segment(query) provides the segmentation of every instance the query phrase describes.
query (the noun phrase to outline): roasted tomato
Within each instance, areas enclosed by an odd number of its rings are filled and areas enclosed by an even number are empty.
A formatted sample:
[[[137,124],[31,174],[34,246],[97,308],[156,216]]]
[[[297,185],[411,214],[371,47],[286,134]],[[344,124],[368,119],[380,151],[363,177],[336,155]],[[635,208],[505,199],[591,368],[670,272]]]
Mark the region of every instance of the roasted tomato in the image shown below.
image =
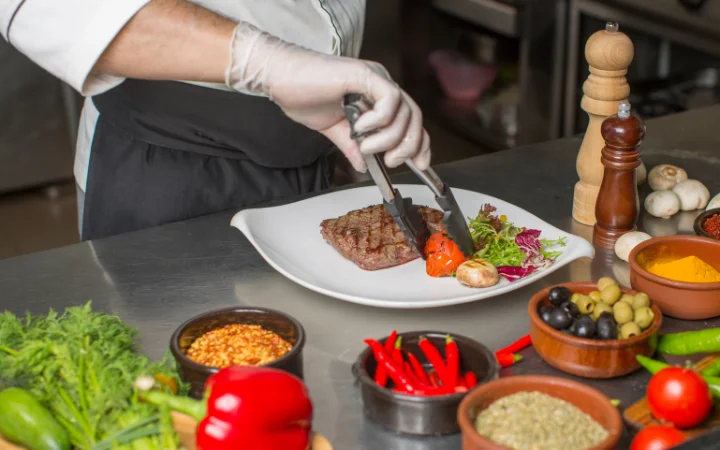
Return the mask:
[[[636,435],[631,444],[630,450],[667,450],[683,442],[685,438],[682,432],[676,428],[664,425],[650,426],[645,428]]]
[[[679,367],[669,367],[658,372],[650,380],[647,390],[647,399],[652,413],[658,419],[682,429],[695,427],[704,421],[708,416],[712,407],[712,399],[708,385],[699,374],[692,370]]]
[[[425,247],[426,259],[426,271],[428,275],[435,277],[451,276],[455,271],[459,265],[466,261],[467,259],[459,248],[450,237],[441,232],[435,232],[428,240]]]

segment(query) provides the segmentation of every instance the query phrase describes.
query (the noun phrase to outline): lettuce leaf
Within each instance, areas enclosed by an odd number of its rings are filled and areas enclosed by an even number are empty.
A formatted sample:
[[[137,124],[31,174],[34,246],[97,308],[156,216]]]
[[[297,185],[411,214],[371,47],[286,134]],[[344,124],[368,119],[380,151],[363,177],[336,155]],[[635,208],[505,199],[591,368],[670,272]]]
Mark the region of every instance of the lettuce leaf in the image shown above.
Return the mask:
[[[495,208],[489,205],[484,205],[475,219],[470,219],[469,229],[473,238],[478,245],[483,244],[481,248],[474,254],[475,258],[484,259],[498,268],[498,272],[510,282],[526,276],[537,270],[541,270],[550,266],[563,252],[556,250],[551,250],[552,247],[565,246],[565,237],[555,240],[540,239],[541,231],[517,227],[503,216],[499,218],[493,215]]]

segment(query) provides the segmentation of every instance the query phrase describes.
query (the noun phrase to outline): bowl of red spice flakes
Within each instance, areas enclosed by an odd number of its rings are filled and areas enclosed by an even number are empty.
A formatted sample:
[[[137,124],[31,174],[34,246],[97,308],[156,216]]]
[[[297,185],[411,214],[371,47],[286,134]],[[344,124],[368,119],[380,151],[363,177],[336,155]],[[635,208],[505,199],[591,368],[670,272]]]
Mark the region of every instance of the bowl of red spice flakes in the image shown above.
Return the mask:
[[[694,222],[694,230],[696,235],[720,240],[720,208],[708,210],[699,215]]]
[[[457,419],[457,409],[465,395],[474,388],[498,377],[499,367],[495,355],[487,347],[468,337],[436,331],[421,331],[417,332],[393,333],[380,340],[366,339],[367,348],[361,353],[351,369],[360,386],[365,415],[373,421],[396,433],[412,435],[445,435],[458,433],[460,429]]]
[[[303,350],[305,342],[305,330],[296,319],[282,312],[266,308],[250,307],[230,307],[204,313],[190,319],[178,327],[171,339],[170,348],[177,363],[181,378],[191,385],[189,396],[196,398],[202,397],[206,381],[213,374],[224,368],[236,365],[243,366],[265,366],[285,370],[303,380]]]

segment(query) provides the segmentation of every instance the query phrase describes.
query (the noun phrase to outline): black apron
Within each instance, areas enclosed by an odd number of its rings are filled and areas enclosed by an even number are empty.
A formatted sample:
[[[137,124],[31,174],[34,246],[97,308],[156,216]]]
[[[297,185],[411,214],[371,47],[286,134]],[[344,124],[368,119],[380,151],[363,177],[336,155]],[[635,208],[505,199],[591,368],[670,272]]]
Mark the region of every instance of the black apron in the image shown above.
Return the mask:
[[[85,198],[82,233],[83,240],[100,238],[230,209],[242,209],[274,199],[323,190],[331,186],[336,147],[324,136],[289,119],[277,105],[264,98],[205,88],[180,82],[127,80],[119,86],[91,99],[100,113],[92,144]]]

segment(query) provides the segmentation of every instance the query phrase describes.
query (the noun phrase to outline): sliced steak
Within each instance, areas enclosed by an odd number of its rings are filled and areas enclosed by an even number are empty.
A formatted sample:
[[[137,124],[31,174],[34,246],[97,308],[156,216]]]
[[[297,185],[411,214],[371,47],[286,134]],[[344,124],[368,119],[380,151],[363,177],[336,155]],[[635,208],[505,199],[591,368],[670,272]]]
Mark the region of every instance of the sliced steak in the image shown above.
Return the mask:
[[[367,270],[378,270],[403,264],[421,257],[395,222],[390,213],[381,205],[375,205],[366,208],[352,211],[345,215],[335,219],[324,220],[321,224],[321,234],[338,252],[361,268]],[[431,232],[444,230],[443,213],[438,210],[422,206],[417,206],[426,222]]]

